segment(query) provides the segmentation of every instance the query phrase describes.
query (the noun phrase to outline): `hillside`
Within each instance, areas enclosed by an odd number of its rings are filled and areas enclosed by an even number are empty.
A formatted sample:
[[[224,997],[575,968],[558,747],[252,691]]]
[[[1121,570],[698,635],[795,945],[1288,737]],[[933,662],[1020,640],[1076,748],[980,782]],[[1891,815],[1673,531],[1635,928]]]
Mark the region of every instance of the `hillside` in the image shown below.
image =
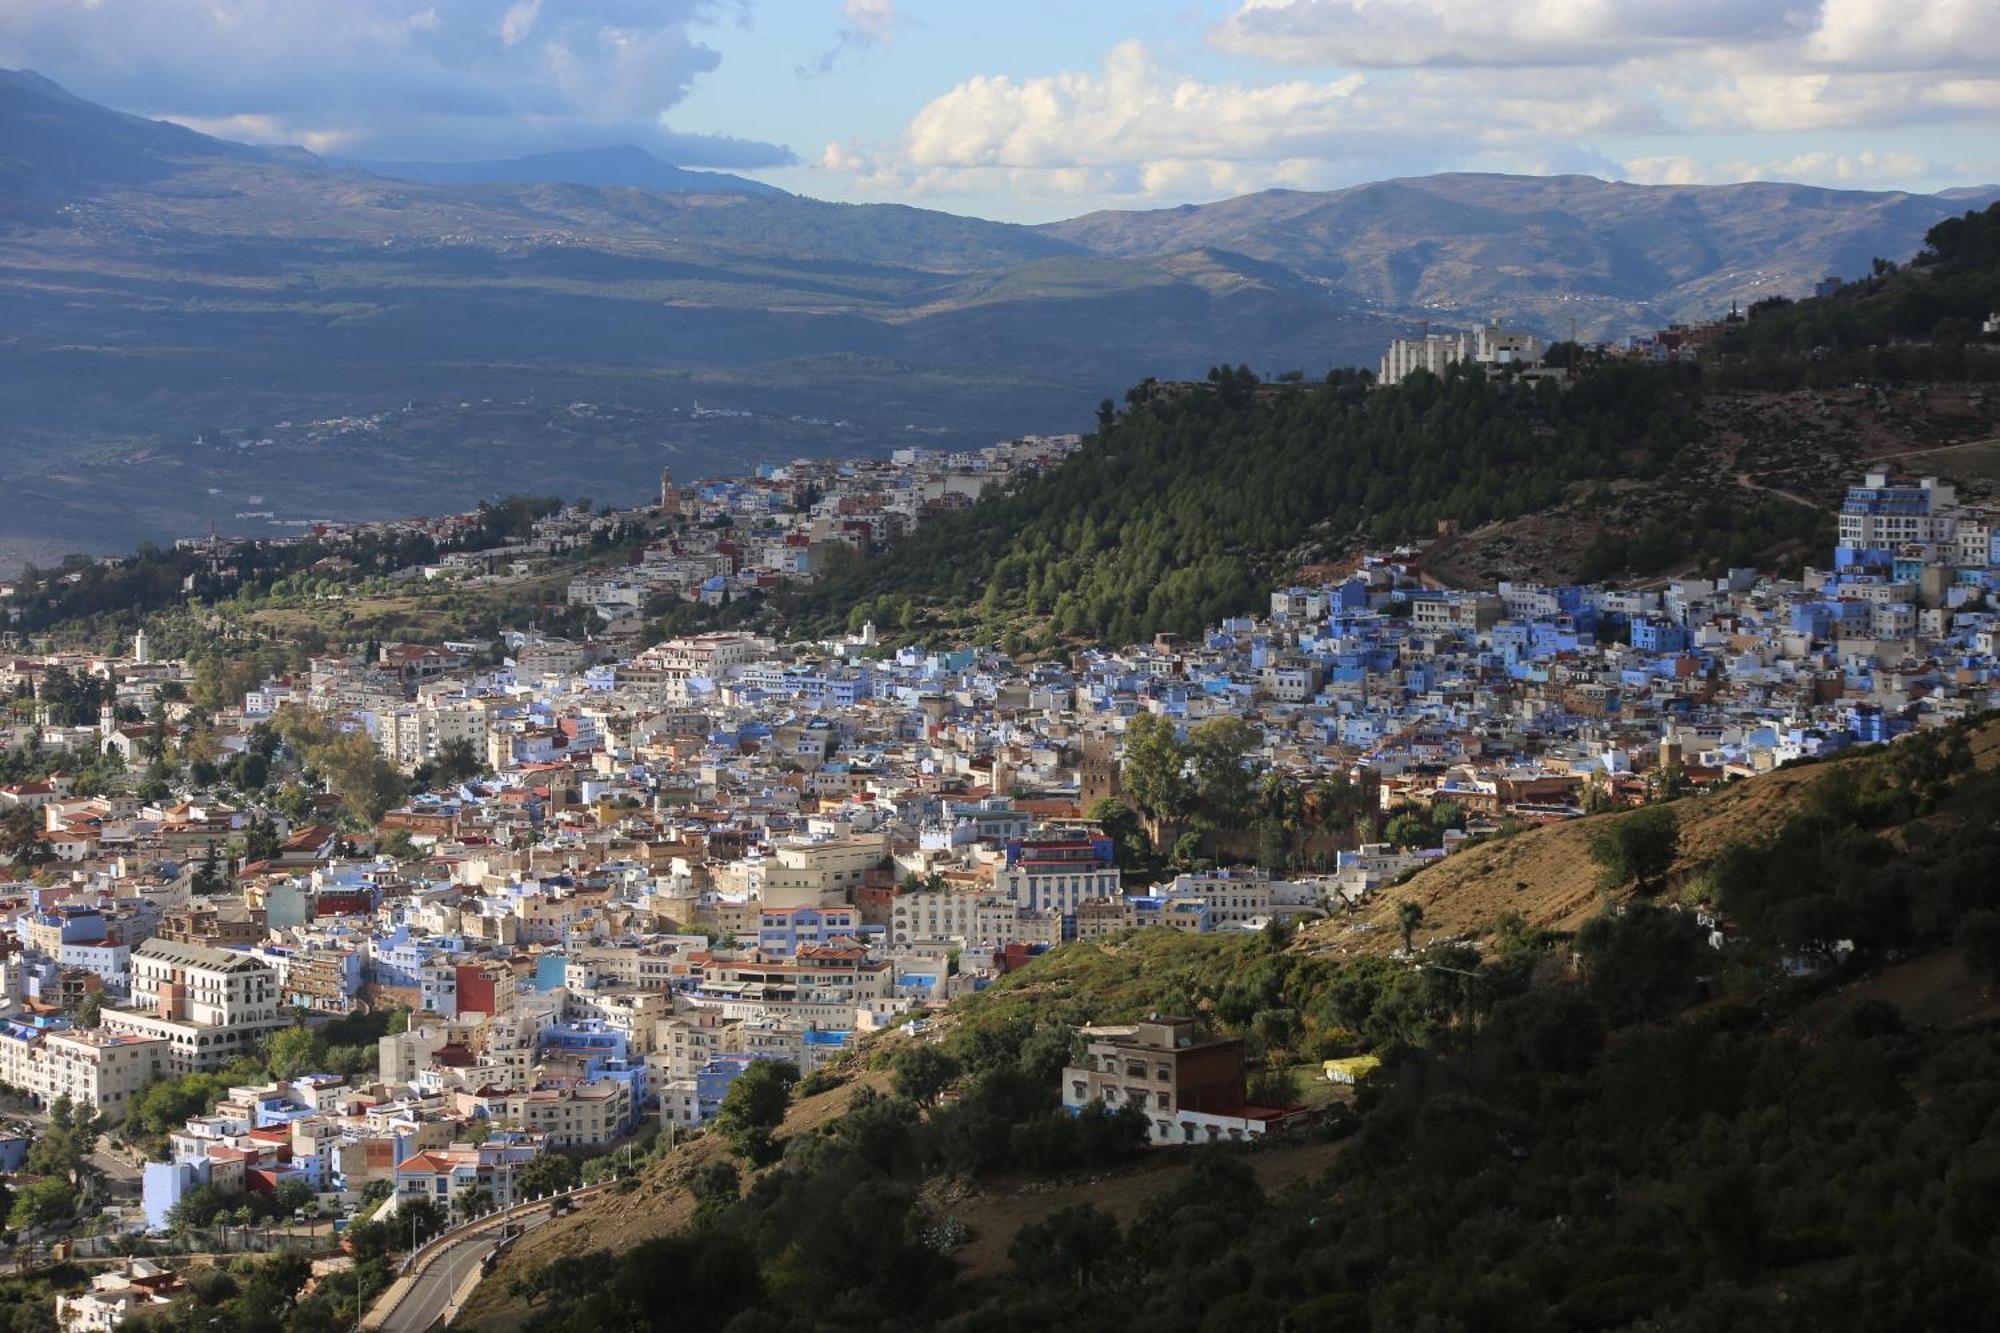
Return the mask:
[[[1469,848],[1388,889],[1354,918],[1338,918],[1307,928],[1300,944],[1313,952],[1336,956],[1388,950],[1399,945],[1394,922],[1401,903],[1416,902],[1425,914],[1418,940],[1482,937],[1504,916],[1516,913],[1529,928],[1573,932],[1609,903],[1630,895],[1606,893],[1588,850],[1594,832],[1623,816],[1606,814],[1533,828]],[[1670,879],[1687,887],[1733,843],[1767,841],[1808,802],[1815,787],[1866,771],[1880,760],[1873,753],[1781,769],[1675,802],[1681,836]],[[1988,721],[1969,733],[1972,757],[1983,773],[2000,768],[2000,721]]]
[[[1930,380],[1989,382],[2000,379],[2000,339],[1982,336],[1982,324],[2000,308],[2000,203],[1944,220],[1926,234],[1924,247],[1906,264],[1883,263],[1871,276],[1823,298],[1793,302],[1775,297],[1751,307],[1748,319],[1732,330],[1717,350],[1717,379],[1728,384],[1760,388],[1831,387],[1862,379],[1891,383]]]
[[[1645,186],[1578,176],[1530,177],[1460,173],[1377,182],[1331,192],[1268,191],[1211,204],[1140,212],[1100,212],[1046,226],[1044,232],[1101,253],[1141,259],[1209,246],[1280,264],[1341,294],[1387,308],[1430,312],[1465,323],[1501,313],[1560,337],[1574,323],[1581,337],[1595,339],[1715,316],[1735,302],[1804,294],[1822,275],[1864,275],[1874,257],[1908,255],[1937,221],[2000,197],[2000,187],[1977,187],[1935,196],[1836,190],[1769,182],[1719,186]]]
[[[1743,566],[1786,569],[1823,558],[1833,539],[1831,510],[1857,470],[1878,464],[1920,468],[1964,481],[1968,499],[1989,495],[2000,476],[2000,403],[1981,386],[2000,375],[2000,342],[1982,337],[1972,313],[2000,303],[2000,205],[1933,225],[1913,262],[1824,298],[1760,303],[1697,363],[1591,359],[1568,386],[1524,386],[1465,369],[1384,389],[1350,373],[1265,382],[1245,368],[1217,367],[1198,385],[1135,385],[1120,412],[1107,400],[1083,452],[1016,493],[939,520],[880,557],[843,566],[786,609],[809,627],[870,620],[930,634],[1011,635],[1016,646],[1049,648],[1068,640],[1131,642],[1162,631],[1194,635],[1224,617],[1256,610],[1273,584],[1317,565],[1398,543],[1422,544],[1425,572],[1449,585],[1486,586],[1507,578],[1563,582],[1656,579]]]
[[[1674,891],[1722,917],[1726,939],[1718,951],[1692,917],[1613,886],[1610,914],[1567,906],[1589,822],[1500,843],[1540,849],[1506,867],[1532,876],[1517,898],[1565,930],[1505,919],[1477,948],[1419,937],[1417,967],[1374,951],[1333,959],[1315,938],[1186,936],[1158,930],[1063,947],[948,1009],[929,1034],[878,1037],[847,1058],[843,1086],[793,1100],[759,1165],[755,1139],[717,1130],[646,1170],[637,1184],[531,1236],[482,1287],[462,1326],[556,1332],[589,1329],[1131,1328],[1182,1331],[1394,1327],[1614,1330],[1990,1327],[2000,1308],[1990,1247],[2000,1240],[2000,1161],[1987,1138],[2000,1059],[2000,837],[1990,816],[2000,789],[2000,721],[1991,717],[1675,803],[1684,832]],[[1337,1098],[1315,1131],[1247,1153],[1227,1146],[1147,1152],[1126,1146],[1116,1113],[1061,1114],[1050,1105],[1070,1023],[1128,1021],[1155,1009],[1186,1013],[1246,1041],[1263,1085],[1295,1062],[1369,1050],[1384,1062],[1351,1102]],[[1418,879],[1437,910],[1477,889]]]
[[[1792,558],[1822,536],[1823,515],[1779,495],[1748,494],[1712,454],[1694,367],[1657,368],[1625,363],[1601,366],[1568,390],[1491,380],[1473,369],[1380,390],[1347,373],[1320,384],[1259,385],[1248,372],[1219,368],[1206,383],[1186,389],[1135,388],[1127,410],[1060,466],[1010,495],[941,518],[873,560],[838,569],[789,607],[808,626],[872,620],[961,635],[1011,631],[1046,646],[1064,638],[1125,644],[1164,631],[1196,635],[1223,617],[1253,611],[1273,582],[1302,564],[1434,535],[1441,519],[1470,529],[1564,509],[1628,510],[1638,524],[1669,494],[1677,507],[1674,532],[1655,555],[1606,557],[1608,573],[1712,561]],[[1573,576],[1590,547],[1571,524],[1567,560]]]

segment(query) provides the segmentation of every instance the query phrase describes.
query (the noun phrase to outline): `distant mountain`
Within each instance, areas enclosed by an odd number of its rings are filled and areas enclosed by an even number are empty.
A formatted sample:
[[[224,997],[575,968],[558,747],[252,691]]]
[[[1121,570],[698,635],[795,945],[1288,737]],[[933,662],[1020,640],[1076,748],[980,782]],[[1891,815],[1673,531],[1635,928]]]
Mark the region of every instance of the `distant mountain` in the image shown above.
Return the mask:
[[[298,153],[247,148],[95,107],[32,75],[10,76],[0,118],[10,200],[33,200],[0,220],[0,422],[0,490],[14,502],[0,536],[15,560],[171,537],[242,512],[259,525],[459,506],[504,490],[644,494],[665,461],[691,476],[814,452],[866,452],[896,443],[979,444],[1015,432],[1086,426],[1099,399],[1147,375],[1201,374],[1224,359],[1272,370],[1364,361],[1407,321],[1369,311],[1277,266],[1207,251],[1138,260],[1099,255],[1035,229],[901,206],[832,204],[773,191],[671,192],[558,182],[435,185],[365,173]]]
[[[251,164],[281,161],[303,171],[317,165],[311,155],[295,149],[269,150],[214,139],[181,126],[117,112],[74,96],[32,71],[0,70],[0,220],[29,215],[72,198],[115,187],[134,188],[162,183],[195,163]]]
[[[596,148],[545,153],[504,160],[445,162],[338,160],[338,165],[379,176],[433,185],[524,184],[568,184],[598,187],[627,187],[670,193],[785,194],[773,185],[726,173],[685,169],[664,162],[637,146],[616,145]]]
[[[92,104],[29,72],[0,73],[0,492],[15,502],[0,530],[0,565],[32,541],[39,555],[177,536],[241,511],[267,523],[385,515],[560,485],[603,497],[649,490],[665,457],[689,476],[817,451],[862,452],[896,443],[977,444],[1010,432],[1084,427],[1099,400],[1145,377],[1199,376],[1222,362],[1318,377],[1331,365],[1372,365],[1386,339],[1434,316],[1459,323],[1503,313],[1553,332],[1621,333],[1865,269],[1873,255],[1908,256],[1928,226],[1970,200],[1783,186],[1643,187],[1571,177],[1438,176],[1320,194],[1270,192],[1196,208],[1094,215],[1036,229],[897,205],[839,205],[670,167],[626,149],[437,168],[495,178],[478,184],[432,183],[342,165],[300,151],[238,145]]]
[[[1464,322],[1499,313],[1563,335],[1573,320],[1586,338],[1614,335],[1714,314],[1768,295],[1799,295],[1822,275],[1860,276],[1875,256],[1902,258],[1913,252],[1934,222],[2000,197],[2000,187],[1977,187],[1936,195],[1838,190],[1770,182],[1717,186],[1645,186],[1581,176],[1527,177],[1481,174],[1451,174],[1381,182],[1330,192],[1269,191],[1206,205],[1137,212],[1105,211],[1048,225],[1042,231],[1105,255],[1144,260],[1211,246],[1267,261],[1342,294],[1385,308]]]

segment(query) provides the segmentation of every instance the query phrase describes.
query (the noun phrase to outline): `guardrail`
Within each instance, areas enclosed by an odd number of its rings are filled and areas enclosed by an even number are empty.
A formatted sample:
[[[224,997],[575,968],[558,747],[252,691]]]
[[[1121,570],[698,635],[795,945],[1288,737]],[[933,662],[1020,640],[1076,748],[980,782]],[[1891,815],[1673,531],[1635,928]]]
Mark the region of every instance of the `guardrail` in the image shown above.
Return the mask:
[[[526,1216],[545,1205],[602,1191],[621,1183],[621,1178],[553,1192],[493,1209],[477,1217],[465,1220],[429,1238],[405,1256],[398,1267],[397,1276],[360,1320],[361,1329],[380,1329],[417,1285],[422,1265],[436,1252],[495,1224],[517,1216]],[[476,1267],[463,1285],[464,1291],[454,1293],[447,1305],[447,1312],[458,1307],[483,1275]]]
[[[421,1258],[443,1243],[456,1239],[493,1221],[529,1212],[542,1205],[565,1199],[570,1199],[604,1190],[620,1182],[616,1179],[587,1185],[580,1185],[496,1207],[474,1217],[465,1219],[427,1239],[405,1256],[398,1266],[398,1273],[407,1273]]]

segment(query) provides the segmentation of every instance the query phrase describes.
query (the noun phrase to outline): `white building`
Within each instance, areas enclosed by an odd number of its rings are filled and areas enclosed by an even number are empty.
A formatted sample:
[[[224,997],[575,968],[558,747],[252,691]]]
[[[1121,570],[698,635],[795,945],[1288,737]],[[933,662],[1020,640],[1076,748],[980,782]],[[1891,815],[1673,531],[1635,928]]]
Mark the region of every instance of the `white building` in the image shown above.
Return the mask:
[[[167,1046],[166,1072],[177,1074],[217,1068],[238,1056],[253,1052],[264,1033],[290,1023],[281,1005],[275,970],[251,956],[206,947],[152,939],[133,952],[130,1007],[104,1010],[104,1031],[166,1040]]]
[[[1449,366],[1470,357],[1473,349],[1471,335],[1463,333],[1438,333],[1416,338],[1393,339],[1381,360],[1378,381],[1383,386],[1395,385],[1411,374],[1421,370],[1442,376]]]
[[[167,1041],[154,1037],[75,1029],[45,1031],[11,1023],[0,1027],[0,1081],[25,1091],[45,1105],[65,1096],[75,1103],[96,1108],[109,1122],[124,1119],[132,1096],[166,1069]]]

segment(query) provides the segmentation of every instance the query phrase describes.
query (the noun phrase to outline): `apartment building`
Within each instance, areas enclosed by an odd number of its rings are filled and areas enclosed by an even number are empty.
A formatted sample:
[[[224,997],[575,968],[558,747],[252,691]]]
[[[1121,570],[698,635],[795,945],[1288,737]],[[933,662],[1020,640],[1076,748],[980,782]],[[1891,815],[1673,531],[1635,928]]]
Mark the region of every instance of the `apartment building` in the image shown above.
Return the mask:
[[[1083,1029],[1086,1050],[1082,1064],[1062,1070],[1062,1105],[1073,1114],[1095,1102],[1114,1109],[1131,1106],[1147,1115],[1149,1141],[1159,1147],[1262,1135],[1268,1120],[1247,1114],[1243,1042],[1236,1040],[1203,1040],[1192,1018],[1156,1017],[1134,1025]]]
[[[888,857],[887,839],[878,833],[853,836],[805,839],[779,843],[764,871],[760,897],[764,909],[844,906],[869,873]]]
[[[60,1097],[97,1109],[109,1122],[123,1120],[131,1098],[166,1068],[165,1039],[78,1029],[53,1029],[12,1021],[0,1024],[0,1081],[26,1092],[45,1106]]]
[[[891,937],[897,945],[926,941],[956,941],[973,948],[1011,943],[1023,938],[1022,909],[1004,893],[946,890],[906,892],[896,896],[891,911]]]
[[[1122,879],[1115,860],[1115,851],[1109,837],[1079,831],[1048,838],[1011,840],[1006,848],[1004,865],[995,870],[994,889],[1018,907],[1031,912],[1053,911],[1061,916],[1063,938],[1074,938],[1076,906],[1085,900],[1122,896]]]
[[[102,1026],[105,1032],[166,1040],[165,1072],[178,1074],[218,1068],[238,1056],[252,1052],[265,1033],[290,1024],[281,1004],[275,969],[251,956],[154,938],[133,953],[130,1006],[104,1010]]]

